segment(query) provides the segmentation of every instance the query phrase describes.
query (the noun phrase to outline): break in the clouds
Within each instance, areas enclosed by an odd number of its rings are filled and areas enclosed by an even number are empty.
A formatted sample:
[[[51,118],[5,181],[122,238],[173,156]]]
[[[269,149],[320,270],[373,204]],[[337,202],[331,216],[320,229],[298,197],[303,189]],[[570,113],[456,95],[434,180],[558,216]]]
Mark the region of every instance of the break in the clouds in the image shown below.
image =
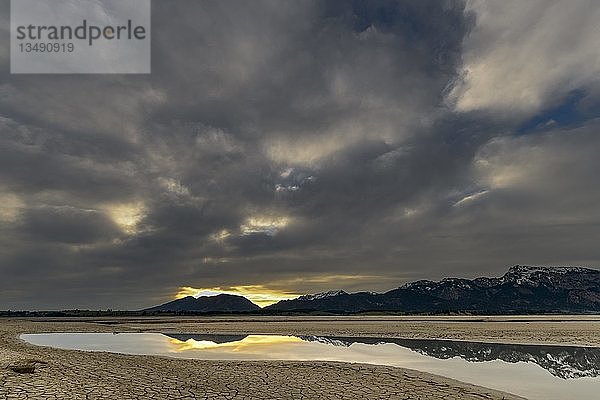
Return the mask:
[[[3,0],[0,62],[0,308],[140,308],[195,291],[241,293],[262,302],[330,289],[387,290],[411,279],[501,274],[512,263],[600,265],[600,200],[600,121],[598,19],[600,4],[590,1],[523,2],[261,1],[155,1],[152,5],[152,75],[9,75],[7,0]]]

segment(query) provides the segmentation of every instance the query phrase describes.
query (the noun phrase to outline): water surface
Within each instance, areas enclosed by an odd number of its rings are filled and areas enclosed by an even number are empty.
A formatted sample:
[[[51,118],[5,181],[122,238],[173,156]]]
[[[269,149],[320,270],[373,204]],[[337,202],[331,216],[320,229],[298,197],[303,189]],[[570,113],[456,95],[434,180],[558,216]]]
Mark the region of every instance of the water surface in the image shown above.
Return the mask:
[[[391,339],[312,336],[253,335],[165,334],[158,333],[50,333],[46,334],[22,334],[21,338],[32,344],[67,349],[90,351],[104,351],[127,354],[168,356],[172,357],[211,360],[265,360],[332,361],[355,362],[402,367],[436,374],[466,382],[515,394],[532,399],[598,399],[600,391],[600,348],[560,346],[514,345],[441,340]]]

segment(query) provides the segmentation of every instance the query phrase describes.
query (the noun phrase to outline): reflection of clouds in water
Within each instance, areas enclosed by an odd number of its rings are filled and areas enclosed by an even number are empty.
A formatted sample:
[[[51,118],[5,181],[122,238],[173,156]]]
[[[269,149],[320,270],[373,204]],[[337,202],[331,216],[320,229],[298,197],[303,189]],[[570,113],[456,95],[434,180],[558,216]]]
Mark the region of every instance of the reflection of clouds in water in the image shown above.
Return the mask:
[[[563,379],[572,379],[586,377],[600,377],[600,348],[567,346],[550,346],[487,343],[441,340],[400,339],[362,338],[348,338],[309,336],[300,336],[303,340],[328,344],[335,346],[350,346],[355,343],[374,345],[386,343],[392,343],[412,350],[423,355],[440,359],[447,359],[458,357],[471,362],[481,362],[499,360],[510,363],[524,362],[529,363],[534,363],[548,371],[554,376]]]
[[[278,345],[277,351],[290,353],[292,357],[301,353],[306,356],[312,348],[307,346],[290,348],[284,345],[292,343],[307,343],[346,348],[356,344],[367,345],[371,348],[353,348],[366,356],[365,362],[369,362],[368,358],[369,354],[374,355],[372,346],[389,344],[408,349],[422,355],[442,360],[458,357],[466,361],[479,363],[498,360],[512,364],[522,362],[536,364],[556,377],[563,379],[571,379],[600,376],[600,348],[564,346],[519,345],[440,340],[361,338],[315,336],[241,335],[177,334],[165,334],[171,338],[169,342],[176,347],[174,351],[179,352],[198,350],[216,350],[227,352],[248,353],[253,355],[264,353],[267,348],[273,352]],[[331,350],[323,349],[322,356]]]

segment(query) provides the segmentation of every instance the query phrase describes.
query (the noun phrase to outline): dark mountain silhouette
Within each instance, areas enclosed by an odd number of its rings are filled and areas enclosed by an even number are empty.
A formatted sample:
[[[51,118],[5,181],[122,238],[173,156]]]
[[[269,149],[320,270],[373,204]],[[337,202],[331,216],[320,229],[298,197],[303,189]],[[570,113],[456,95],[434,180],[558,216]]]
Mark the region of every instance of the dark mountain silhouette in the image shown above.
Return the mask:
[[[474,279],[446,278],[438,282],[423,280],[410,283],[385,293],[362,292],[350,294],[343,291],[334,291],[312,295],[302,296],[296,299],[282,301],[264,308],[270,311],[315,311],[347,313],[369,311],[391,311],[413,313],[436,313],[461,312],[503,314],[520,313],[524,314],[557,312],[562,313],[600,312],[600,271],[592,269],[576,267],[542,267],[514,266],[500,278],[489,278],[483,277]]]
[[[241,341],[249,335],[234,335],[212,334],[189,334],[185,333],[181,334],[173,333],[162,333],[166,336],[184,342],[190,339],[197,341],[210,341],[219,344]]]
[[[150,312],[239,312],[257,311],[261,308],[242,296],[231,295],[227,294],[220,294],[215,296],[204,296],[196,298],[191,296],[176,300],[144,310]]]

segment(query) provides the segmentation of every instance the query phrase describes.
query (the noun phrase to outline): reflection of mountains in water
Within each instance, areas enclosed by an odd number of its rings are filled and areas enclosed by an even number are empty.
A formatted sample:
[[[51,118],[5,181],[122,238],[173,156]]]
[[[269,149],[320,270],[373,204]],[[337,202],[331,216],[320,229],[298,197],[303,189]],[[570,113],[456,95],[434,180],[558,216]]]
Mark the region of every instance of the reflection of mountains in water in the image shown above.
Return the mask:
[[[554,376],[565,379],[600,376],[600,348],[563,346],[523,345],[485,343],[441,340],[399,339],[365,338],[311,336],[300,336],[304,340],[323,343],[338,346],[349,346],[354,343],[373,344],[392,343],[412,350],[421,354],[441,359],[448,359],[454,357],[459,357],[472,362],[478,362],[500,360],[511,363],[522,362],[532,362],[547,370]]]
[[[459,357],[471,362],[478,362],[500,360],[511,363],[522,362],[532,362],[549,371],[552,375],[564,379],[571,379],[585,377],[600,377],[600,348],[563,346],[523,345],[503,344],[438,340],[378,338],[327,337],[323,336],[297,336],[302,340],[322,343],[330,345],[348,347],[354,343],[371,344],[377,344],[390,343],[410,349],[421,354],[441,359]],[[183,342],[192,339],[196,341],[209,341],[219,344],[241,341],[249,335],[190,334],[182,334],[164,333],[164,335]]]
[[[241,341],[249,335],[229,335],[207,334],[184,334],[162,333],[166,336],[184,342],[190,339],[197,341],[209,341],[218,344]]]

